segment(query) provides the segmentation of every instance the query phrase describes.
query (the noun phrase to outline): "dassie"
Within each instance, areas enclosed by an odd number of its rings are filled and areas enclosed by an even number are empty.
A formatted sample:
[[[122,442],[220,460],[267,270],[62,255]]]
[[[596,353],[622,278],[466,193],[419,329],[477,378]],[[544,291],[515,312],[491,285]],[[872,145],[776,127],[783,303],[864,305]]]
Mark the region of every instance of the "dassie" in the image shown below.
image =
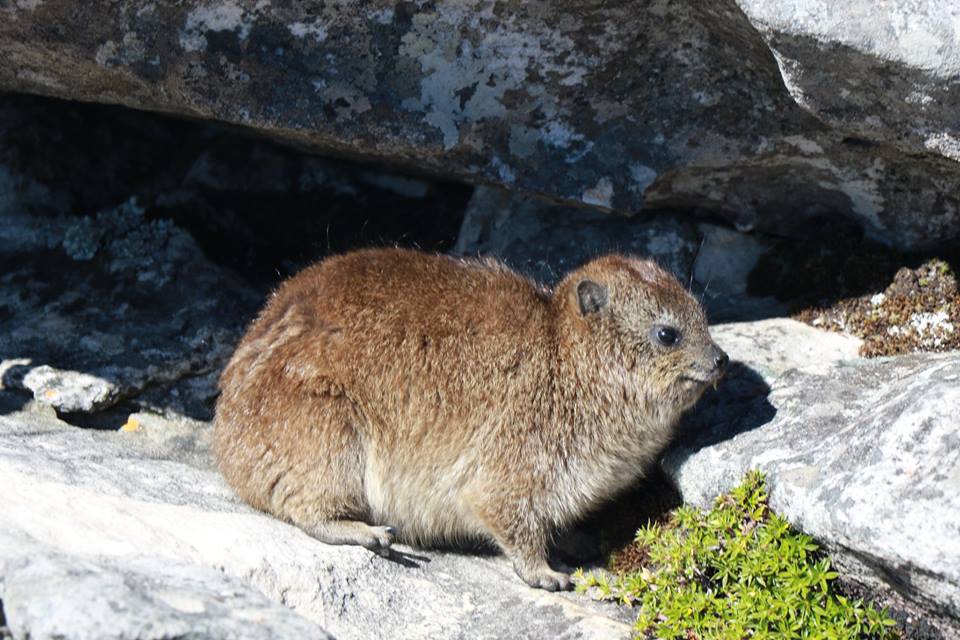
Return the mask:
[[[636,480],[655,463],[680,415],[719,377],[728,357],[711,340],[702,307],[672,276],[652,262],[619,255],[603,256],[570,273],[551,292],[492,260],[461,259],[398,249],[368,249],[325,259],[282,283],[247,332],[221,377],[215,422],[215,453],[220,470],[242,499],[329,544],[358,544],[387,555],[393,539],[421,546],[480,538],[494,541],[511,559],[519,576],[531,586],[552,590],[570,588],[570,575],[551,569],[547,559],[551,536]]]

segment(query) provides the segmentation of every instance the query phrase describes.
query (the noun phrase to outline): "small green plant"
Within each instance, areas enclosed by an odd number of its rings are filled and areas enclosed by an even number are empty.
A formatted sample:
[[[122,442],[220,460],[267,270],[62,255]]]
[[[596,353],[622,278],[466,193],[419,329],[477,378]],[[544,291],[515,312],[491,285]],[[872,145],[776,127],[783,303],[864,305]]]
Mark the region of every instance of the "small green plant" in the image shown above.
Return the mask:
[[[709,513],[686,505],[675,510],[666,522],[647,525],[637,533],[635,547],[628,548],[612,565],[616,573],[578,571],[575,575],[578,590],[639,607],[636,629],[638,638],[701,640],[797,638],[886,640],[900,637],[887,613],[859,600],[846,599],[831,586],[838,574],[831,570],[830,560],[814,555],[817,547],[809,536],[793,531],[787,521],[768,510],[765,477],[757,471],[748,474],[744,482],[728,495],[721,496]]]

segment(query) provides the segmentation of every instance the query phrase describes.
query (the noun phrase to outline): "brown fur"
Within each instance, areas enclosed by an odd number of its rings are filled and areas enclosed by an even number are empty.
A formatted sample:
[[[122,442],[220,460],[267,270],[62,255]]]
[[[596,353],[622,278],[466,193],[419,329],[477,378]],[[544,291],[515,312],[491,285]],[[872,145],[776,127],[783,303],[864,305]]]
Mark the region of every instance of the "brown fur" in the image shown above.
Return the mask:
[[[567,276],[552,293],[493,261],[466,260],[394,249],[364,250],[324,260],[283,283],[248,330],[223,374],[215,422],[215,454],[224,476],[243,499],[328,543],[352,543],[387,553],[393,536],[420,545],[481,537],[493,540],[511,557],[519,575],[531,585],[550,589],[569,588],[569,575],[551,570],[546,559],[551,535],[635,480],[656,461],[678,418],[718,376],[726,357],[711,341],[700,305],[668,274],[651,262],[615,255],[599,258]],[[663,347],[653,336],[662,323],[682,330],[682,340],[673,348]]]

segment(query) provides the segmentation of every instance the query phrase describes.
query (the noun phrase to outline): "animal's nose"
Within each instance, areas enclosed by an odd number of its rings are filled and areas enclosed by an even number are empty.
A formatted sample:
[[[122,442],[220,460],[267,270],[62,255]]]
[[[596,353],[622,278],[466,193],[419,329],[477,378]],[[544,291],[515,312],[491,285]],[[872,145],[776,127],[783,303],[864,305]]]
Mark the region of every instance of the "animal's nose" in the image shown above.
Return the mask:
[[[719,347],[713,346],[714,351],[713,360],[714,365],[717,370],[723,370],[729,362],[729,356],[722,350]]]

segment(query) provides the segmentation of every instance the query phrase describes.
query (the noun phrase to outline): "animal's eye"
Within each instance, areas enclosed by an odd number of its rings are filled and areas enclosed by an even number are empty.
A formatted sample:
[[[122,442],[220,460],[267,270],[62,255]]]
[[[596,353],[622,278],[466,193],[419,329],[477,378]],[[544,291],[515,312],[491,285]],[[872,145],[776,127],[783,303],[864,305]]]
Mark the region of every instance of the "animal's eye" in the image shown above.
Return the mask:
[[[680,333],[676,328],[665,326],[655,328],[655,335],[658,342],[662,345],[668,347],[676,345],[680,339]]]

